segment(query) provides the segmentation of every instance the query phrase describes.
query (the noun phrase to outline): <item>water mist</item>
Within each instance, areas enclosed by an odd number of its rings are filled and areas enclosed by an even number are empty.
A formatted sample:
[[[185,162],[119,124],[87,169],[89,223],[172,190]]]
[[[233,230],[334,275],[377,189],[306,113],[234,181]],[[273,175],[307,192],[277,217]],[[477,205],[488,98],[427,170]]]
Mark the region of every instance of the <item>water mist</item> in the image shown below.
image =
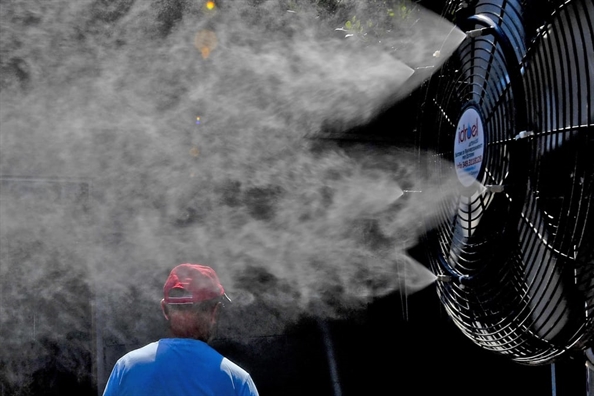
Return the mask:
[[[400,148],[387,148],[352,156],[330,141],[321,150],[316,140],[329,125],[336,129],[364,125],[385,107],[399,100],[418,84],[420,71],[438,67],[458,45],[464,35],[446,21],[411,3],[409,13],[391,21],[394,31],[374,41],[368,31],[345,28],[345,20],[383,21],[383,13],[359,2],[339,2],[333,11],[305,1],[227,1],[207,10],[200,1],[110,1],[14,1],[1,6],[2,78],[0,82],[0,169],[2,188],[0,332],[14,347],[46,337],[62,337],[83,345],[93,330],[104,347],[139,344],[162,330],[158,307],[162,284],[168,271],[179,262],[196,262],[214,266],[239,311],[251,312],[226,330],[233,336],[278,333],[305,314],[333,318],[396,290],[415,292],[435,281],[435,277],[406,253],[424,229],[420,221],[449,192],[450,180],[434,180],[416,170],[416,156]],[[19,376],[11,371],[6,382]],[[406,192],[423,189],[424,195]]]

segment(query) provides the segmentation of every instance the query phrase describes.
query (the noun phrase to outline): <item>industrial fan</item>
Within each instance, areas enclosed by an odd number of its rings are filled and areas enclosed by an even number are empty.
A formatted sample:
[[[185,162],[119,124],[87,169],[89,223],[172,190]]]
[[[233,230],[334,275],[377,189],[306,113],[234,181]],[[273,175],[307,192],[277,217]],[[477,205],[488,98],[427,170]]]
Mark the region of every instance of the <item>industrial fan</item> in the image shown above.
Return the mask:
[[[430,267],[445,282],[437,282],[438,295],[448,314],[465,335],[482,348],[504,355],[521,364],[536,365],[551,363],[570,352],[584,353],[592,345],[594,329],[594,62],[594,3],[590,0],[559,1],[481,0],[447,2],[442,13],[468,35],[456,52],[421,88],[422,101],[418,125],[420,148],[431,155],[423,160],[425,169],[448,180],[452,175],[457,184],[456,192],[443,201],[425,237]]]

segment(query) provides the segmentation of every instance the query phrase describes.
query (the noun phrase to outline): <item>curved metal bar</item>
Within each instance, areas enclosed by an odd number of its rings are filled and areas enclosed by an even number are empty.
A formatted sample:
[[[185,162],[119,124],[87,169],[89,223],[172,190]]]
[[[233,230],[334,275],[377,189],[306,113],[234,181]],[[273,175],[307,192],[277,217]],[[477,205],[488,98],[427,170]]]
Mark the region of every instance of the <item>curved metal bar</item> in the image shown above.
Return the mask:
[[[467,285],[473,281],[474,277],[472,276],[462,274],[457,271],[445,260],[443,256],[438,254],[437,256],[442,268],[448,273],[445,275],[437,275],[437,281],[446,282],[451,282],[458,283],[463,285]]]
[[[466,21],[487,27],[486,30],[481,29],[482,34],[491,34],[495,36],[497,40],[501,45],[501,49],[503,53],[510,79],[510,83],[512,87],[516,120],[516,126],[519,131],[527,131],[527,114],[524,88],[522,74],[519,66],[520,62],[517,58],[510,40],[505,34],[500,26],[495,23],[492,19],[485,15],[480,14],[471,16]]]

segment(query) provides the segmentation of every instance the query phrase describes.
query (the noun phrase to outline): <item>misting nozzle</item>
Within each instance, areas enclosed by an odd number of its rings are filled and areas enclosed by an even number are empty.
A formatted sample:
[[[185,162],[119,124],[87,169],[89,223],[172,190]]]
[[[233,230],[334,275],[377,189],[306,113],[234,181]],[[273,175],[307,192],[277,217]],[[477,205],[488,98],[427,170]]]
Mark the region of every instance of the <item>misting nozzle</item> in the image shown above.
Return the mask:
[[[466,285],[470,278],[468,275],[452,276],[450,275],[440,274],[435,276],[437,277],[436,281],[447,283],[452,282],[456,282],[461,284],[462,285]]]
[[[441,275],[437,275],[437,281],[444,282],[450,282],[454,279],[451,276],[447,275],[439,274]]]

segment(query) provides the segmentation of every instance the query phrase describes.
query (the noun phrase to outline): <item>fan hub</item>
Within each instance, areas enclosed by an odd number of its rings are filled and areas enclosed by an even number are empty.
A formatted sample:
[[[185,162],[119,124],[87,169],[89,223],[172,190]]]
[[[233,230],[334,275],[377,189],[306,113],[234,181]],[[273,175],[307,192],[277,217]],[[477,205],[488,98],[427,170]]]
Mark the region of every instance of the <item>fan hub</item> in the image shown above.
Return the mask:
[[[462,113],[458,121],[454,138],[454,164],[458,179],[464,187],[469,187],[475,183],[481,172],[484,158],[485,137],[482,118],[477,107],[469,105]]]

